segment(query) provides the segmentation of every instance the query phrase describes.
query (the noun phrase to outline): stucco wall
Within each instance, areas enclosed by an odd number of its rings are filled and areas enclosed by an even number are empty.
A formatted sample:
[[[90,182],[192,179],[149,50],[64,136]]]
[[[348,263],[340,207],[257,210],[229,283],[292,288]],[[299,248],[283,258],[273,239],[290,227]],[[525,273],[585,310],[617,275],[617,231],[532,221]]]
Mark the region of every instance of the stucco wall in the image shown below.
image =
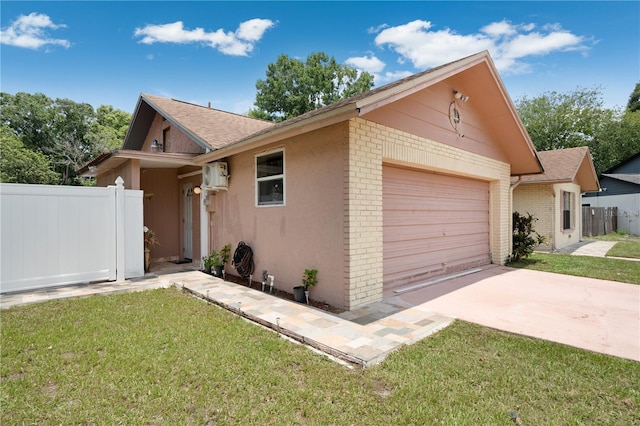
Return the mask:
[[[555,225],[555,245],[554,249],[560,249],[568,245],[581,241],[581,225],[582,221],[581,216],[581,207],[580,188],[577,184],[568,183],[564,184],[554,184],[555,199],[554,203],[556,211],[560,213],[556,214],[557,219]],[[571,229],[567,230],[562,230],[562,192],[569,192],[572,194],[571,217]]]
[[[171,125],[169,121],[163,119],[160,114],[156,114],[154,119],[143,144],[142,151],[151,152],[151,142],[155,139],[163,144],[162,152],[173,153],[205,153],[204,149],[195,143],[177,127]],[[163,131],[168,128],[168,133]],[[164,135],[166,135],[166,141]]]
[[[258,281],[263,269],[275,276],[275,287],[292,293],[292,287],[299,285],[305,268],[317,268],[319,284],[311,290],[311,298],[329,303],[334,306],[344,307],[344,270],[343,247],[344,218],[342,213],[344,201],[344,178],[343,174],[344,154],[347,138],[347,124],[339,124],[334,126],[289,139],[280,143],[234,156],[228,159],[230,179],[228,191],[219,191],[210,197],[211,248],[218,250],[225,244],[232,243],[232,254],[241,240],[253,249],[255,268],[254,279]],[[284,148],[286,206],[257,207],[255,200],[255,155]],[[228,265],[228,270],[237,275],[234,268]]]
[[[115,181],[119,176],[123,178],[125,189],[140,189],[139,168],[140,160],[127,160],[122,164],[96,177],[96,186],[101,187],[105,187],[111,185],[115,185]]]
[[[179,213],[180,199],[180,190],[177,169],[143,169],[141,175],[141,188],[144,192],[143,200],[144,218],[144,225],[154,230],[159,241],[159,245],[152,247],[151,252],[152,260],[158,260],[162,259],[175,260],[180,258],[180,217]]]

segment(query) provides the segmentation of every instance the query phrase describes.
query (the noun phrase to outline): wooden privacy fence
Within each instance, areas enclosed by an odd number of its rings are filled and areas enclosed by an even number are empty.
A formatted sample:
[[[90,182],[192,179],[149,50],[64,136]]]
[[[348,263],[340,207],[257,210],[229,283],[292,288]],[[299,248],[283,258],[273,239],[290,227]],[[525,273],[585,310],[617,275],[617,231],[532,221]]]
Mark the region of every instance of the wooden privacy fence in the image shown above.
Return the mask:
[[[0,184],[0,247],[1,253],[0,292],[18,291],[67,284],[109,280],[121,280],[144,275],[143,244],[143,219],[142,190],[124,190],[122,178],[117,178],[116,186],[102,187],[79,187],[14,184]]]
[[[604,235],[611,232],[617,231],[617,207],[594,207],[582,206],[582,237],[591,237],[600,235]]]

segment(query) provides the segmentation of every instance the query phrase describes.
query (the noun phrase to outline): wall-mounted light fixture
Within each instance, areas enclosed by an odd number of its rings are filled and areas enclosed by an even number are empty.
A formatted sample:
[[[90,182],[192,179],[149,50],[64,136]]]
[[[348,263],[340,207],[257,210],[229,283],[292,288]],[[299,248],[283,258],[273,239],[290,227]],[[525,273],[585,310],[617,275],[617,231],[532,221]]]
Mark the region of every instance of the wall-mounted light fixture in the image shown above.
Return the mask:
[[[461,102],[466,102],[469,100],[469,96],[465,95],[460,92],[456,91],[454,91],[454,97],[458,100],[463,101]]]
[[[158,151],[162,151],[163,145],[157,139],[153,139],[151,143],[151,147],[152,151],[156,152]]]
[[[193,193],[197,195],[198,195],[202,192],[200,187],[198,186],[197,186],[193,189]]]

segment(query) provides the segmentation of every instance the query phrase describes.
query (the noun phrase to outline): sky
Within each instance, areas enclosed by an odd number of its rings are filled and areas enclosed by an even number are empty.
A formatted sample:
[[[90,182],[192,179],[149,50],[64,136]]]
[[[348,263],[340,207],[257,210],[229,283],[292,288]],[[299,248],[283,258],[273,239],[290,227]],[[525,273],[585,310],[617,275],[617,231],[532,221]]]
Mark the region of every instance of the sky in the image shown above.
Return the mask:
[[[42,93],[51,98],[65,98],[99,107],[106,104],[133,114],[140,92],[157,95],[242,114],[253,107],[258,79],[265,79],[267,66],[283,54],[303,61],[313,52],[324,52],[343,64],[374,74],[376,87],[484,50],[489,51],[511,99],[532,98],[554,91],[559,93],[598,88],[606,108],[623,108],[640,77],[640,1],[568,1],[512,1],[317,1],[230,1],[69,1],[0,1],[0,91],[8,93]]]

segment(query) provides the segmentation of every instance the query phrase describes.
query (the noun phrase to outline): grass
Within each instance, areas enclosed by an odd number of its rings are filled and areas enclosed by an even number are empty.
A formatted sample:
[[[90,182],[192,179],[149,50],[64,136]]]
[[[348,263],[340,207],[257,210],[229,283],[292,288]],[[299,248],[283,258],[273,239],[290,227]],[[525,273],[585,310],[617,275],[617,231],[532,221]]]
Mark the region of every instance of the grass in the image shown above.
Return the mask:
[[[278,424],[345,424],[362,425],[395,424],[512,424],[510,413],[515,413],[522,424],[567,424],[619,425],[640,424],[640,363],[598,354],[540,340],[516,336],[459,321],[427,339],[393,353],[383,364],[363,370],[346,368],[229,313],[171,288],[137,293],[56,301],[1,311],[1,424]]]
[[[615,281],[634,284],[640,284],[640,262],[621,259],[616,259],[582,256],[576,256],[568,254],[552,254],[548,253],[534,252],[530,257],[521,261],[509,263],[509,267],[530,269],[534,270],[600,279]]]
[[[604,235],[591,238],[589,239],[604,241],[617,241],[616,245],[607,253],[607,256],[614,257],[619,257],[640,259],[640,236],[631,235],[623,233],[614,232]]]

